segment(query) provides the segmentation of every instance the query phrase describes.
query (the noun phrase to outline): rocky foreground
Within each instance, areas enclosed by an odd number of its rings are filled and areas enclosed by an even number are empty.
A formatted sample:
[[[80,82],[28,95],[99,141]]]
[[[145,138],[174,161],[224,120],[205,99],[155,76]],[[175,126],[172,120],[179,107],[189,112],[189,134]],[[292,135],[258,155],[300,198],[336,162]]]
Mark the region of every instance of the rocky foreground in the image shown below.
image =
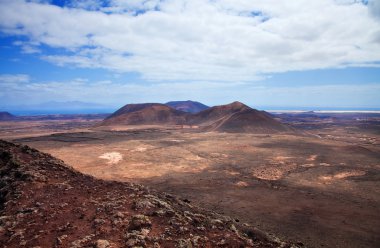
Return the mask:
[[[93,247],[101,248],[110,247],[290,247],[291,245],[271,239],[263,233],[247,225],[238,225],[230,218],[190,205],[186,199],[182,200],[168,194],[158,193],[140,185],[120,182],[99,180],[80,173],[65,165],[62,161],[24,145],[17,145],[0,140],[0,244],[4,247]]]

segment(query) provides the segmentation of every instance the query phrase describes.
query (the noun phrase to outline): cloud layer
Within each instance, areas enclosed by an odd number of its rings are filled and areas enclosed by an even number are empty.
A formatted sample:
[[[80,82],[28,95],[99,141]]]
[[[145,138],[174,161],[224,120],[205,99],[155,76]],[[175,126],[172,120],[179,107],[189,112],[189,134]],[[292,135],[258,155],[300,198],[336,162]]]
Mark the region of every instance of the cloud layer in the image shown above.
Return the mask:
[[[272,106],[281,107],[351,107],[378,108],[379,104],[380,84],[351,84],[308,86],[278,86],[269,88],[262,84],[215,82],[183,82],[177,83],[173,82],[165,83],[157,82],[149,84],[126,83],[113,83],[109,81],[88,82],[87,80],[79,78],[73,80],[37,82],[31,79],[26,75],[0,75],[0,86],[2,90],[0,94],[0,104],[4,109],[8,106],[24,104],[37,104],[50,101],[74,101],[78,100],[103,104],[110,107],[118,108],[127,103],[156,102],[166,102],[172,100],[197,100],[210,105],[224,104],[239,100],[256,107]]]
[[[0,0],[0,29],[3,33],[27,38],[17,44],[26,52],[39,54],[43,59],[62,66],[68,65],[89,68],[103,68],[118,72],[139,72],[146,80],[159,81],[195,80],[222,81],[252,81],[272,73],[337,67],[358,66],[379,66],[380,56],[380,39],[379,2],[373,0],[368,3],[350,0],[221,0],[217,1],[195,0],[131,0],[127,1],[115,0],[105,2],[89,0],[73,1],[63,8],[40,1]],[[44,52],[40,50],[42,45],[54,48]]]

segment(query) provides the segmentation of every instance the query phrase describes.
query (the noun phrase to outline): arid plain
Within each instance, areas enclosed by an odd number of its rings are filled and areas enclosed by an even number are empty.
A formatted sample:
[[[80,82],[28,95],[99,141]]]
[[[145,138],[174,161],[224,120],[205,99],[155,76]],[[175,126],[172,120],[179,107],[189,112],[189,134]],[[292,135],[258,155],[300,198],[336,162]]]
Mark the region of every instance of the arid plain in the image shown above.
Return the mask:
[[[56,157],[80,171],[98,178],[141,183],[157,190],[175,194],[185,200],[205,208],[233,216],[236,222],[246,222],[268,233],[310,247],[379,247],[380,240],[380,115],[372,114],[332,114],[323,116],[311,114],[282,114],[275,117],[298,130],[293,134],[268,134],[205,132],[195,128],[163,125],[153,126],[123,126],[101,127],[97,126],[104,116],[51,120],[24,120],[0,122],[0,138],[26,144]]]

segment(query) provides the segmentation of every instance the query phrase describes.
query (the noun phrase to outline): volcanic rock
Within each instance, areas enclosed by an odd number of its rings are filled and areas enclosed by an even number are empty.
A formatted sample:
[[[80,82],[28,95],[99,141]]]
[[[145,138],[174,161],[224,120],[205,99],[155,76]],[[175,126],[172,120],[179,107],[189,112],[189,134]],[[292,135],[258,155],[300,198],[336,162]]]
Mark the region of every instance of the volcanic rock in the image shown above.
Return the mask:
[[[188,115],[188,113],[174,109],[166,105],[157,103],[148,103],[144,104],[130,104],[126,105],[108,117],[103,121],[101,125],[146,125],[169,124],[182,124],[186,123],[186,119]]]
[[[27,146],[19,145],[0,140],[0,244],[4,247],[128,247],[138,246],[147,247],[215,247],[219,245],[225,247],[290,247],[290,244],[275,241],[269,238],[252,239],[254,230],[247,231],[235,224],[232,219],[186,203],[172,195],[156,192],[138,184],[99,180],[76,171],[48,154],[40,152]],[[134,203],[143,201],[152,201],[148,208],[135,208]],[[163,214],[156,214],[163,210]]]
[[[231,104],[216,106],[196,114],[192,121],[204,127],[205,130],[210,131],[232,132],[247,133],[264,133],[293,132],[294,130],[288,126],[276,120],[268,113],[264,111],[260,111],[253,109],[242,103],[238,102],[233,102]]]

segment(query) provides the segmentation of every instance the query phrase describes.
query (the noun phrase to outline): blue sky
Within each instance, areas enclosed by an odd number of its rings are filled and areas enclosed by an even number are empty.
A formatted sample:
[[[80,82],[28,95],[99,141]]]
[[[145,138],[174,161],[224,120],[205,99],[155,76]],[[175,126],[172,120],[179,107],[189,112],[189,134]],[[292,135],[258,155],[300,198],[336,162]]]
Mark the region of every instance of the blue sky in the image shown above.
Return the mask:
[[[164,102],[172,100],[197,100],[209,105],[223,104],[237,100],[258,108],[338,109],[342,108],[363,109],[380,108],[380,1],[328,0],[285,0],[281,1],[237,0],[208,1],[204,0],[119,0],[97,1],[92,0],[72,1],[44,1],[0,0],[0,110],[6,110],[16,106],[38,105],[45,102],[68,102],[79,101],[93,103],[112,109],[128,103],[145,102]]]

